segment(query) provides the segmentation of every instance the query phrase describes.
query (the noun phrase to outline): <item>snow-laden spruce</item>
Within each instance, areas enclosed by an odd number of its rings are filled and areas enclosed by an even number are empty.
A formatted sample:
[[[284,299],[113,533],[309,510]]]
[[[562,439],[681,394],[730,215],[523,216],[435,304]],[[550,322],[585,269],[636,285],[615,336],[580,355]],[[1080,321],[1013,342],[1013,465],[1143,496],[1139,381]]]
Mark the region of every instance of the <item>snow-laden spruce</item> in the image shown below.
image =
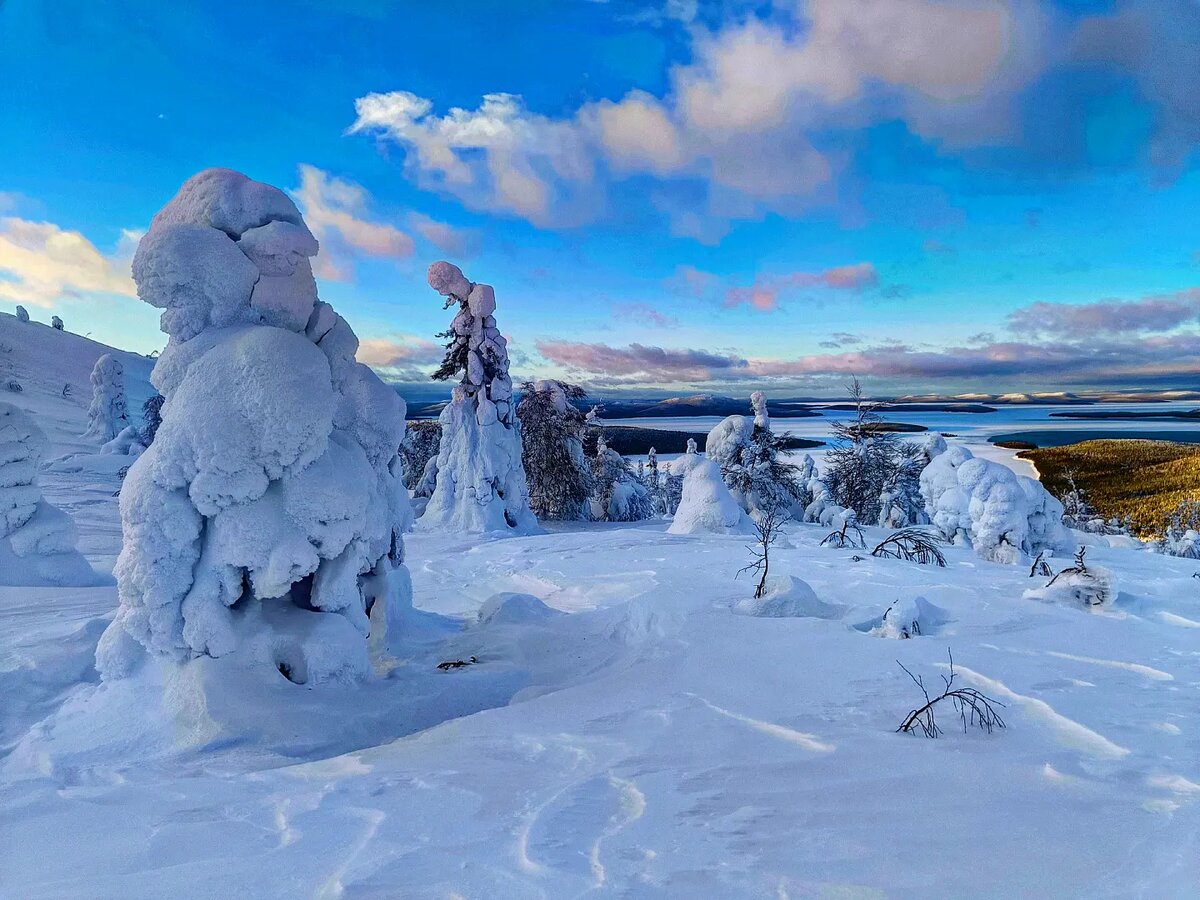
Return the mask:
[[[770,510],[787,509],[790,515],[802,514],[804,506],[801,502],[806,496],[805,486],[799,479],[799,469],[783,460],[784,440],[772,432],[765,394],[760,390],[751,394],[750,403],[754,415],[752,421],[741,415],[728,416],[711,430],[706,440],[706,456],[718,464],[727,486],[743,510],[757,519]]]
[[[580,387],[547,379],[524,383],[521,399],[516,410],[520,423],[524,470],[527,475],[531,508],[540,519],[559,520],[585,520],[592,517],[589,500],[595,480],[591,466],[584,453],[583,440],[586,427],[585,417],[574,404],[587,395]]]
[[[468,281],[458,267],[440,260],[428,268],[429,285],[446,299],[445,307],[457,306],[457,312],[445,337],[449,338],[445,359],[434,377],[442,381],[462,375],[440,417],[441,438],[436,465],[436,484],[419,524],[421,530],[444,530],[477,533],[500,532],[525,535],[538,531],[537,521],[530,509],[521,441],[514,409],[506,339],[499,332],[494,315],[496,304],[493,287]]]
[[[116,567],[121,608],[97,649],[98,668],[108,679],[130,673],[148,653],[182,661],[203,655],[238,661],[301,682],[368,675],[367,635],[374,628],[392,630],[411,599],[401,537],[412,519],[397,452],[404,433],[405,403],[368,368],[354,361],[358,341],[347,322],[318,297],[310,263],[318,245],[285,193],[229,170],[211,169],[190,178],[155,218],[134,255],[133,272],[140,298],[163,311],[160,324],[170,338],[150,378],[164,399],[155,439],[129,469],[120,498],[124,544]]]
[[[730,492],[721,475],[721,470],[715,461],[693,454],[687,454],[675,463],[686,460],[686,464],[680,467],[684,471],[681,498],[668,531],[673,534],[712,533],[751,533],[752,523]]]
[[[55,315],[56,316],[52,316],[51,324],[53,329],[62,331],[66,329],[65,328],[63,321],[59,316]]]
[[[127,417],[123,367],[120,361],[111,354],[104,354],[97,359],[90,377],[92,388],[92,395],[88,411],[88,427],[83,436],[88,439],[98,441],[103,444],[113,440],[130,424]]]
[[[920,487],[930,521],[952,542],[970,544],[982,558],[1001,563],[1014,563],[1045,550],[1054,550],[1063,547],[1065,534],[1061,524],[1062,506],[1037,480],[1015,473],[1004,465],[974,456],[965,446],[956,445],[936,455],[920,474]]]
[[[16,318],[19,322],[26,323],[30,323],[30,317],[26,308],[21,305],[17,305],[15,310]]]
[[[105,579],[96,573],[77,550],[75,527],[68,515],[45,501],[37,484],[38,469],[47,449],[46,438],[27,413],[8,403],[0,402],[0,585],[29,587],[54,586],[88,586],[104,583]]]
[[[643,483],[636,475],[625,458],[607,446],[602,433],[597,437],[596,454],[592,461],[595,489],[595,493],[592,499],[592,518],[602,521],[640,521],[654,516],[654,500]]]

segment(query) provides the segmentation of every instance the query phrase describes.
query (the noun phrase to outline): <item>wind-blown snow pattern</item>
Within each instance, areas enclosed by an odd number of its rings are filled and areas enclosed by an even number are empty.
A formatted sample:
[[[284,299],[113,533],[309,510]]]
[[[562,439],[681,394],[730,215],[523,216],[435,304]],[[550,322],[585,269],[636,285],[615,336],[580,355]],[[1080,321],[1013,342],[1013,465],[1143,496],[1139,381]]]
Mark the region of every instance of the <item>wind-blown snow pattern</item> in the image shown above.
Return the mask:
[[[537,520],[530,510],[519,429],[514,410],[506,340],[496,327],[494,288],[468,281],[459,268],[445,261],[432,263],[427,274],[430,286],[459,309],[451,325],[452,340],[447,354],[463,372],[461,382],[452,389],[451,399],[438,418],[443,430],[436,465],[437,483],[417,526],[422,530],[438,529],[470,533],[532,534],[538,530]]]
[[[105,354],[98,359],[91,374],[92,396],[88,411],[89,426],[83,437],[105,444],[117,437],[129,424],[126,409],[127,404],[124,383],[124,369],[119,360],[111,354]]]
[[[107,579],[97,574],[77,550],[75,527],[69,516],[44,500],[37,483],[37,473],[47,447],[46,438],[27,413],[6,402],[0,402],[0,586],[88,586],[106,583]]]
[[[1018,475],[1006,466],[974,456],[965,446],[955,445],[935,456],[920,476],[921,491],[930,520],[950,542],[969,543],[982,558],[1001,563],[1014,563],[1043,551],[1063,548],[1066,536],[1061,523],[1063,510],[1061,504],[1034,479]]]
[[[133,261],[140,298],[164,310],[160,322],[170,338],[150,378],[165,399],[155,440],[130,468],[120,495],[123,547],[116,566],[121,608],[97,648],[97,666],[107,678],[129,674],[147,652],[181,661],[200,656],[239,658],[256,667],[271,667],[298,683],[368,675],[367,637],[374,624],[383,630],[410,601],[402,537],[412,518],[396,452],[404,433],[405,403],[369,369],[354,360],[358,340],[346,322],[318,298],[309,260],[318,247],[291,200],[280,191],[227,169],[209,169],[191,178],[155,218]]]

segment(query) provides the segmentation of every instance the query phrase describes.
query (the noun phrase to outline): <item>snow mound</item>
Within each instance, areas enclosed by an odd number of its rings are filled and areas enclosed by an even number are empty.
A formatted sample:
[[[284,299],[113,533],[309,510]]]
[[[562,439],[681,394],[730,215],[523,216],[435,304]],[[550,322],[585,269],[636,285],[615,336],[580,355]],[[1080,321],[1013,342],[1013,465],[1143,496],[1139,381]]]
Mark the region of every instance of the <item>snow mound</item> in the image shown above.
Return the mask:
[[[308,259],[318,247],[286,194],[219,168],[191,178],[156,218],[140,244],[133,264],[140,297],[165,311],[160,321],[170,340],[150,378],[165,398],[155,441],[132,463],[120,494],[123,546],[116,568],[120,609],[97,649],[97,666],[107,679],[127,675],[139,668],[144,650],[179,662],[203,656],[228,659],[297,683],[361,679],[370,673],[366,639],[371,630],[385,631],[410,604],[401,538],[412,518],[397,451],[404,432],[405,403],[366,367],[354,362],[357,340],[348,324],[318,298]]]
[[[896,600],[881,615],[855,625],[855,629],[875,636],[892,639],[905,639],[936,634],[949,619],[947,612],[931,603],[921,596]]]
[[[950,542],[971,545],[980,557],[998,563],[1017,563],[1025,555],[1032,556],[1044,550],[1061,547],[1065,539],[1061,504],[1034,479],[1018,475],[1002,464],[976,457],[965,446],[955,445],[933,457],[920,476],[921,493],[929,519]]]
[[[805,617],[809,618],[832,619],[838,618],[842,612],[841,607],[820,600],[811,586],[806,582],[792,575],[770,576],[766,581],[763,597],[740,600],[733,608],[734,612],[743,615],[774,618]]]
[[[752,526],[748,516],[743,511],[724,483],[719,466],[714,461],[704,458],[699,458],[684,474],[681,501],[668,531],[673,534],[713,533],[745,534],[751,532]]]
[[[1089,564],[1084,571],[1076,571],[1073,566],[1056,575],[1045,587],[1029,589],[1023,592],[1023,598],[1089,609],[1111,606],[1116,599],[1117,589],[1113,573],[1108,569]]]
[[[62,586],[82,587],[111,583],[109,579],[95,572],[76,548],[75,525],[67,514],[44,501],[37,483],[37,473],[47,445],[45,436],[28,415],[9,403],[0,402],[0,585],[29,587]]]
[[[477,613],[477,620],[480,625],[525,625],[538,623],[563,615],[561,611],[551,608],[538,598],[529,594],[509,592],[502,592],[490,596],[480,607]]]

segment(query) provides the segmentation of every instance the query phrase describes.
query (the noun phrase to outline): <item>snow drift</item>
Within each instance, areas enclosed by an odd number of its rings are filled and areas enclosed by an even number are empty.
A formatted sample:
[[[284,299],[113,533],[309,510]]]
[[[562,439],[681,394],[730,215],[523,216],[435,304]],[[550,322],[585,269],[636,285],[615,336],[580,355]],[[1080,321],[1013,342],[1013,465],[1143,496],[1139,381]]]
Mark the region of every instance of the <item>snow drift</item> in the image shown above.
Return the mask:
[[[156,217],[134,256],[133,273],[141,300],[162,309],[161,324],[170,339],[150,378],[164,398],[156,439],[129,469],[120,497],[123,545],[116,569],[121,607],[97,648],[98,667],[107,679],[129,674],[147,652],[180,661],[199,656],[238,656],[254,668],[274,668],[293,681],[315,682],[334,677],[362,677],[369,672],[366,637],[373,626],[387,627],[412,598],[403,564],[403,534],[412,518],[396,452],[404,433],[405,405],[400,398],[354,358],[358,341],[349,325],[318,297],[310,263],[318,245],[287,195],[230,170],[210,169],[190,178]]]

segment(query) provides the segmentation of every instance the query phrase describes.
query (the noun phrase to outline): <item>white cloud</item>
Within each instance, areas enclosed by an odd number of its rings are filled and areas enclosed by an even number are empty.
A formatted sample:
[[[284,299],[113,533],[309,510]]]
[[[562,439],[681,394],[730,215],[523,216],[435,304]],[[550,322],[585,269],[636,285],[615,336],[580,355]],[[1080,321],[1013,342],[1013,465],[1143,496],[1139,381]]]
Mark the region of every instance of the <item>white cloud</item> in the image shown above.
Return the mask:
[[[0,219],[0,296],[15,302],[51,308],[64,299],[77,299],[89,294],[109,294],[134,297],[136,292],[129,270],[129,263],[140,232],[124,231],[116,252],[105,254],[79,232],[65,230],[52,223],[7,217]]]
[[[313,270],[320,276],[334,280],[344,281],[353,279],[353,264],[356,259],[367,257],[401,260],[412,256],[415,246],[411,236],[392,225],[369,217],[370,194],[357,183],[335,177],[316,167],[302,164],[299,168],[301,184],[293,193],[307,224],[322,245]]]

